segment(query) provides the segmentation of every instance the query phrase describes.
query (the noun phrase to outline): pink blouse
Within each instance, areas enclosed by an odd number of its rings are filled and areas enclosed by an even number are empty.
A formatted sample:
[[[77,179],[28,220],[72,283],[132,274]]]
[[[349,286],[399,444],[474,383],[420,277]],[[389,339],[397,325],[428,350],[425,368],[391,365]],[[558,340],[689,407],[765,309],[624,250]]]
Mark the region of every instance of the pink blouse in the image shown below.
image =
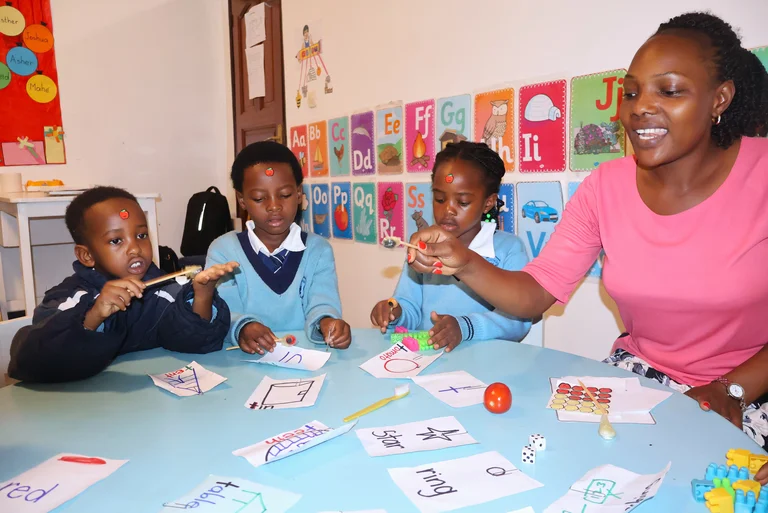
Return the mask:
[[[738,156],[729,175],[717,191],[697,206],[675,215],[663,216],[652,212],[641,199],[636,184],[636,167],[633,157],[628,157],[605,163],[584,180],[566,207],[561,221],[538,257],[523,269],[563,304],[603,248],[605,252],[603,278],[606,289],[616,303],[629,336],[618,339],[613,348],[624,348],[679,382],[695,386],[703,385],[730,371],[757,353],[768,341],[768,139],[743,138]]]

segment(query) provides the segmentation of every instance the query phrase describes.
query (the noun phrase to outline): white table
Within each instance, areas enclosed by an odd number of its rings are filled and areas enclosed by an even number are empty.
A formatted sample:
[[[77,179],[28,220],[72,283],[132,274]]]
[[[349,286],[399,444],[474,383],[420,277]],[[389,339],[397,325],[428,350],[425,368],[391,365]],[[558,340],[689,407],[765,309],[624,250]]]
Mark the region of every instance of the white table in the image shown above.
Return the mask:
[[[44,192],[30,192],[8,193],[0,193],[0,211],[15,217],[18,225],[18,245],[20,252],[21,267],[25,300],[26,315],[31,315],[36,305],[36,298],[30,234],[30,219],[64,217],[66,209],[75,196],[51,196]],[[153,247],[153,261],[159,265],[156,202],[160,194],[152,193],[135,195],[140,206],[146,213],[150,239]],[[13,243],[7,245],[6,234],[2,234],[1,240],[4,247],[16,247]],[[4,286],[1,286],[0,295],[5,296]],[[5,298],[1,297],[1,302],[5,310]],[[2,276],[2,265],[0,261],[0,276]],[[6,312],[2,312],[4,319]],[[11,238],[16,238],[14,233]]]

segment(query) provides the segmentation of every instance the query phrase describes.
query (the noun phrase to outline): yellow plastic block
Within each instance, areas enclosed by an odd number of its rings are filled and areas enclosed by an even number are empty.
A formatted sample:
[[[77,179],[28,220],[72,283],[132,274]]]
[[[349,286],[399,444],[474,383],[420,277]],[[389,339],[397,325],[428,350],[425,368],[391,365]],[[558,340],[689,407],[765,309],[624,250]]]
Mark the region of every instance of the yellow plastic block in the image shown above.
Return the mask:
[[[729,468],[731,465],[735,465],[739,468],[745,467],[749,467],[749,461],[752,454],[749,450],[743,449],[730,449],[726,455],[727,460],[726,464]]]
[[[759,495],[761,489],[761,485],[757,482],[753,480],[742,480],[734,483],[732,486],[734,490],[743,490],[746,496],[748,491],[752,491],[757,499]]]
[[[749,469],[750,473],[754,474],[764,465],[768,463],[768,456],[765,455],[751,454],[749,460]]]
[[[705,504],[711,513],[734,513],[734,505],[733,500],[729,493],[723,488],[715,488],[710,491],[705,493],[704,496],[706,501]]]

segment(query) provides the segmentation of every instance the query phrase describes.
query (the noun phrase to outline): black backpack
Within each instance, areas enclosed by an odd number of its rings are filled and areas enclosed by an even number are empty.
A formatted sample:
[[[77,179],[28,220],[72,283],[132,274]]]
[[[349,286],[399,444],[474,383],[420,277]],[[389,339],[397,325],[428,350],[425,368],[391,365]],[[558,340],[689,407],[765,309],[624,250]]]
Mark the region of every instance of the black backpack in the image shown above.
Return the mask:
[[[171,247],[163,246],[159,246],[159,253],[160,263],[159,267],[167,274],[173,273],[181,270],[178,257]]]
[[[190,199],[187,206],[186,217],[180,251],[185,256],[205,255],[211,242],[218,237],[233,230],[233,222],[231,218],[227,198],[219,192],[218,188],[211,186],[205,191],[194,194]]]

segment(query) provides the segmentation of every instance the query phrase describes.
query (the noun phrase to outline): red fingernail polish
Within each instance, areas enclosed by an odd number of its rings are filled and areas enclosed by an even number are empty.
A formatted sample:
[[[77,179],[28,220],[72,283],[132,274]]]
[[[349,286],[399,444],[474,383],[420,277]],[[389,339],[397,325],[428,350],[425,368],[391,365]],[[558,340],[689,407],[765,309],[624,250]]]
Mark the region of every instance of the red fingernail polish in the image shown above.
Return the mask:
[[[437,268],[441,268],[443,267],[443,263],[440,261],[436,261],[433,265],[433,267]]]
[[[409,253],[407,257],[407,260],[409,264],[412,263],[415,257],[415,256]]]
[[[439,269],[433,269],[432,273],[435,274],[442,275],[442,270],[438,268]]]
[[[426,248],[426,243],[424,241],[420,241],[418,242],[418,246],[421,250],[425,250]]]
[[[701,408],[706,411],[709,411],[711,408],[711,406],[709,402],[708,401],[704,401],[700,403]]]

